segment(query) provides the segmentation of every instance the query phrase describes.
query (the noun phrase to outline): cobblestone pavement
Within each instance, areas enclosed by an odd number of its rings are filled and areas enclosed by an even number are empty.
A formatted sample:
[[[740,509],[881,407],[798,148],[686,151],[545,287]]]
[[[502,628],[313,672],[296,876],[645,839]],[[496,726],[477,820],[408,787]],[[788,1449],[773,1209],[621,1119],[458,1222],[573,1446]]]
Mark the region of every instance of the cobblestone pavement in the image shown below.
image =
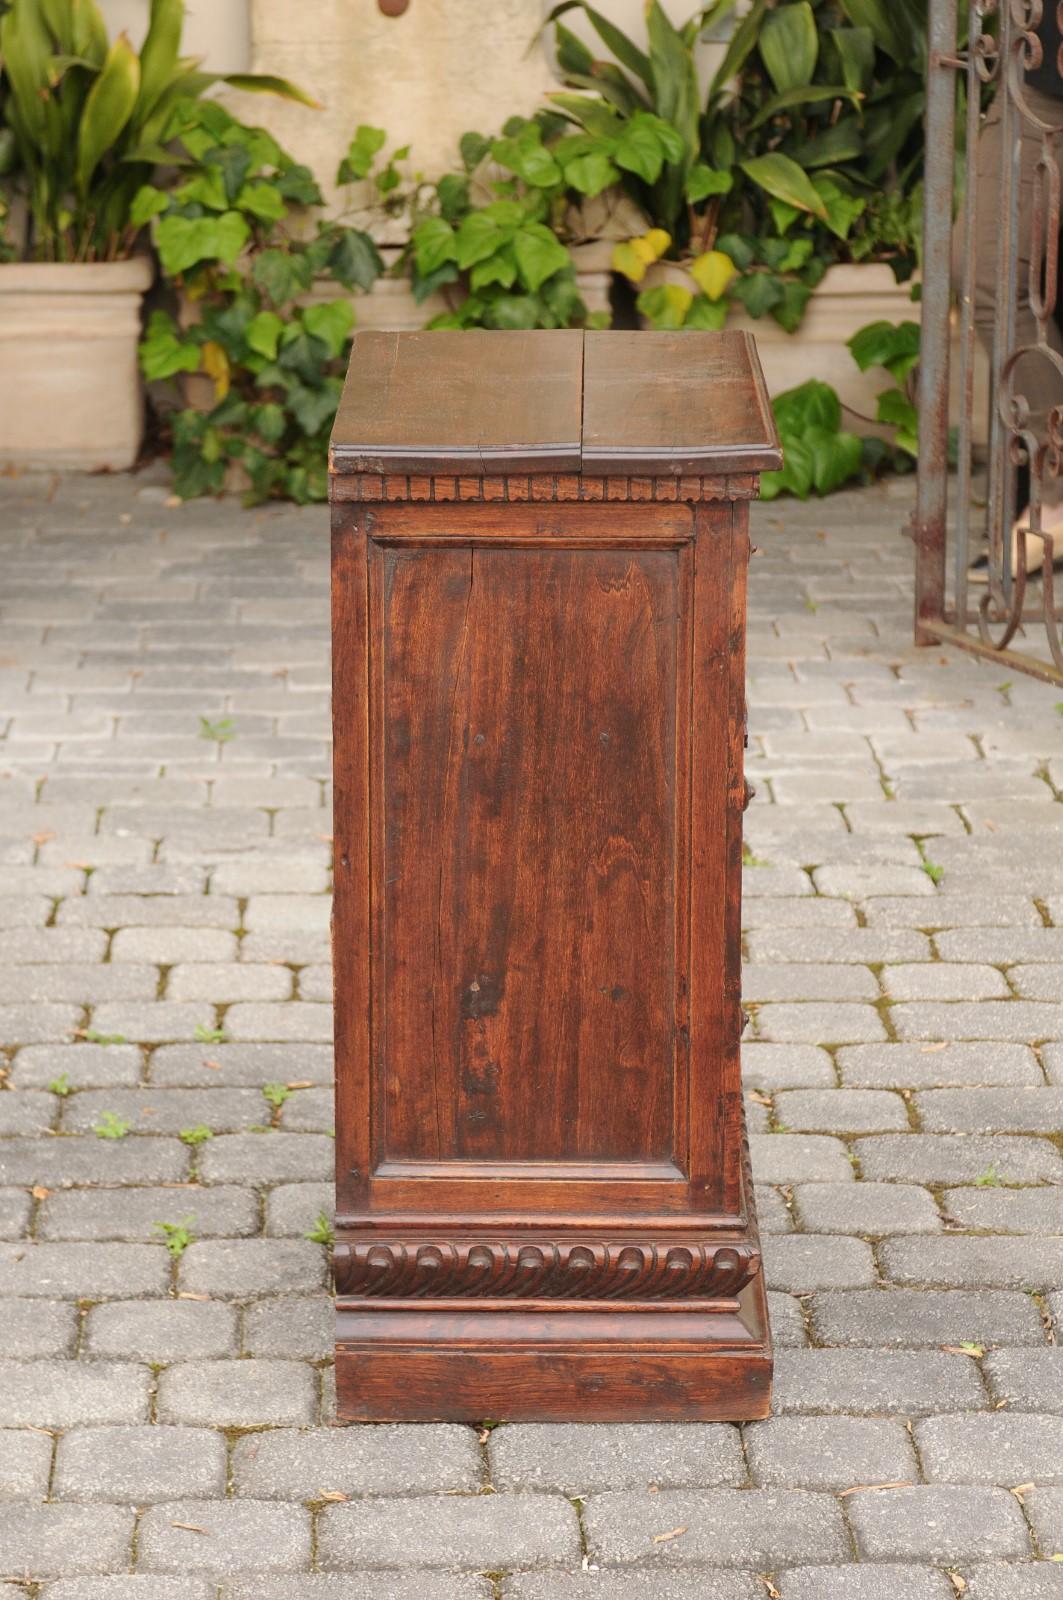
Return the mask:
[[[1063,1311],[1063,728],[1057,691],[956,654],[911,649],[907,486],[755,512],[759,552],[752,566],[750,772],[760,792],[748,817],[746,996],[753,1018],[745,1057],[779,1365],[773,1419],[741,1430],[726,1426],[332,1427],[326,1252],[309,1237],[330,1202],[326,531],[324,513],[206,503],[177,508],[152,476],[135,479],[0,482],[0,1038],[8,1048],[0,1113],[0,1420],[0,1575],[3,1600],[489,1600],[951,1600],[1045,1600],[1063,1589]]]

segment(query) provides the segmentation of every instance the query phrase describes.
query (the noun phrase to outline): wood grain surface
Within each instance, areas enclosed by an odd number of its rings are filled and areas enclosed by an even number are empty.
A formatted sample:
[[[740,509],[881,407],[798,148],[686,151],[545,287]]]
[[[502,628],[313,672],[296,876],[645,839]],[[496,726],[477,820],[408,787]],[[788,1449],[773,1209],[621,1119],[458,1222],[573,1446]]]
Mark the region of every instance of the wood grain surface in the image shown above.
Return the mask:
[[[376,886],[383,922],[378,982],[382,1158],[674,1160],[673,1129],[676,813],[675,779],[677,552],[473,548],[373,550],[370,607],[381,618],[379,755],[382,835]]]

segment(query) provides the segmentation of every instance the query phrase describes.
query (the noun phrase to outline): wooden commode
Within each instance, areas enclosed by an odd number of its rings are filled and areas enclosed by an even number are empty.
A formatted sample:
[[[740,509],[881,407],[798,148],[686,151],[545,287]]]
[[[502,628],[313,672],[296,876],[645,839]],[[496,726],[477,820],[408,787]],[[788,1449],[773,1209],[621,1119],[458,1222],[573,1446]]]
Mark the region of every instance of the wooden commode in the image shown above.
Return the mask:
[[[357,333],[331,450],[334,618],[337,1379],[340,1417],[367,1419],[635,1420],[763,1417],[770,1401],[771,1353],[744,1128],[739,1067],[745,602],[749,499],[781,455],[753,344],[741,333],[570,332]]]

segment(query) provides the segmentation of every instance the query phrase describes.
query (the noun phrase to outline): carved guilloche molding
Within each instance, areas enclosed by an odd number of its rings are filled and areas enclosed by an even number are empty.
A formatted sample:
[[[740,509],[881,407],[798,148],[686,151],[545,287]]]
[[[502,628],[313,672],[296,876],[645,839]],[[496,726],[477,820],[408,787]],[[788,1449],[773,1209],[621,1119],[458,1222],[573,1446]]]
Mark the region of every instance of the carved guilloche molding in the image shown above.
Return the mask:
[[[337,1243],[333,1257],[337,1291],[340,1296],[369,1299],[425,1299],[448,1298],[527,1300],[646,1301],[707,1300],[734,1297],[760,1269],[760,1253],[752,1242],[671,1241],[666,1244],[623,1241],[476,1239],[452,1242],[409,1239]]]

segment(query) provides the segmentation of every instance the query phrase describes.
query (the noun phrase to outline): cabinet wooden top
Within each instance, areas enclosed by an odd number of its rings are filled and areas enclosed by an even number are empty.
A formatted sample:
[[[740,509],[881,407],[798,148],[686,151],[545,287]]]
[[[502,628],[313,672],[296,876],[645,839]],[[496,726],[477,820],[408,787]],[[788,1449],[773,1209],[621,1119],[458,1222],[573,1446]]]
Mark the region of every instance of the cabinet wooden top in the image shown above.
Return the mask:
[[[742,332],[442,331],[405,333],[367,331],[355,334],[349,370],[332,437],[330,463],[332,474],[453,474],[473,478],[522,473],[664,476],[757,473],[782,464],[778,439],[753,340]]]

